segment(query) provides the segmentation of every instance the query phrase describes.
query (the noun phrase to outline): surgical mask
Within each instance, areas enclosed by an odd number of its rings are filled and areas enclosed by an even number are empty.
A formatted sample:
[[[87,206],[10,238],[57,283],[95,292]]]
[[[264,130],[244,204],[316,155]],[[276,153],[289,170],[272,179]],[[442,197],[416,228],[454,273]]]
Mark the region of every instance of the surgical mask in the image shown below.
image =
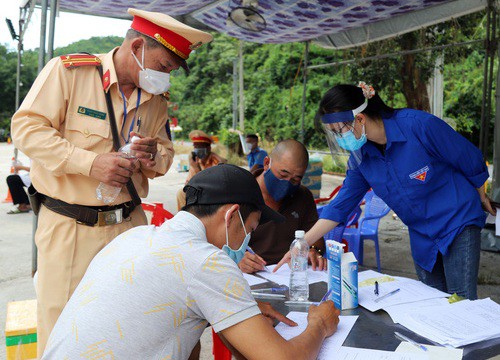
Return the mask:
[[[363,125],[361,138],[357,139],[352,129],[340,135],[335,135],[335,138],[339,146],[348,151],[354,151],[358,150],[365,144],[367,140],[365,132],[365,127]]]
[[[151,94],[155,95],[159,95],[164,93],[170,88],[170,84],[169,80],[170,74],[154,70],[148,68],[144,69],[144,47],[143,45],[142,54],[142,65],[132,51],[132,55],[141,69],[139,72],[139,87],[144,90]]]
[[[229,246],[228,228],[227,224],[225,225],[226,229],[226,244],[221,249],[237,264],[242,260],[246,251],[251,237],[251,233],[247,233],[241,214],[238,209],[238,213],[245,233],[245,237],[240,247],[236,250],[231,249]],[[226,218],[227,220],[228,211],[226,214]]]
[[[208,154],[208,150],[205,148],[195,148],[193,151],[194,155],[200,159],[204,159]]]
[[[280,179],[275,176],[271,170],[271,165],[272,161],[271,160],[268,170],[264,174],[264,179],[266,187],[268,192],[274,200],[279,202],[288,195],[292,195],[301,185],[294,185],[289,181],[284,179]]]

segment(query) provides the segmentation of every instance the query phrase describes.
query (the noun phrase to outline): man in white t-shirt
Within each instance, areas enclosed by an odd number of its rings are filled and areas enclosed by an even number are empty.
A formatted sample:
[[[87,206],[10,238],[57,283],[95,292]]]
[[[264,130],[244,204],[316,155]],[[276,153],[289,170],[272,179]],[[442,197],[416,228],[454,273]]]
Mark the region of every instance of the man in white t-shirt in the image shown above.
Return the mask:
[[[250,359],[315,358],[324,338],[333,334],[337,326],[339,313],[330,301],[310,309],[307,330],[295,339],[286,342],[274,329],[265,316],[282,321],[287,319],[272,309],[266,308],[263,315],[237,265],[245,252],[251,233],[260,223],[271,220],[283,220],[280,215],[266,206],[257,182],[249,172],[238,167],[224,164],[207,169],[194,176],[185,188],[187,203],[185,209],[160,227],[144,226],[134,228],[120,235],[100,252],[92,261],[84,277],[64,309],[50,336],[43,359],[115,358],[120,359],[187,359],[208,323],[244,356]]]

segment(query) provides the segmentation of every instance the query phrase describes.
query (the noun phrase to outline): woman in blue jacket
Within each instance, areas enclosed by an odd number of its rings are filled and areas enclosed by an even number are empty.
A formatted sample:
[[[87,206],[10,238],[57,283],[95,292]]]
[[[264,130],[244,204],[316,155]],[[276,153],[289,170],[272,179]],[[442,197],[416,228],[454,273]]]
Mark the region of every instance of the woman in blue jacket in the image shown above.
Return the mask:
[[[326,93],[320,103],[318,114],[326,133],[327,140],[332,150],[338,146],[350,152],[346,177],[343,186],[337,196],[323,211],[318,221],[306,235],[306,240],[311,244],[344,221],[370,188],[392,208],[409,229],[411,250],[417,274],[420,280],[430,286],[451,294],[455,293],[470,299],[477,299],[477,281],[480,253],[480,232],[485,222],[485,211],[495,213],[484,191],[484,184],[488,177],[488,172],[481,152],[472,144],[456,132],[442,120],[426,112],[409,109],[393,109],[387,106],[369,85],[362,83],[358,87],[350,85],[337,85]],[[288,253],[280,264],[290,259]]]

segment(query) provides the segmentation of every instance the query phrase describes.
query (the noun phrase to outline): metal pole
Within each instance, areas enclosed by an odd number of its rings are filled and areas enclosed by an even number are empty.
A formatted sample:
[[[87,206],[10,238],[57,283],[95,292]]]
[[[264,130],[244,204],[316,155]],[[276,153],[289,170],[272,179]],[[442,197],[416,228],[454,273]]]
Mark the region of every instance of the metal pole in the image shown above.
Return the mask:
[[[238,119],[238,59],[234,59],[233,62],[233,99],[232,103],[233,109],[233,117],[232,128],[236,130]]]
[[[483,94],[481,110],[481,123],[479,145],[480,150],[483,152],[483,156],[486,157],[487,156],[486,152],[487,146],[485,137],[486,129],[488,125],[487,110],[487,91],[489,71],[489,63],[490,45],[491,47],[490,40],[491,36],[490,34],[492,6],[492,0],[488,0],[487,13],[486,35],[485,46],[485,54],[483,78],[483,83],[482,94]]]
[[[57,12],[57,0],[50,0],[50,8],[49,29],[49,35],[48,42],[47,57],[49,60],[53,58],[54,47],[55,25],[55,20]]]
[[[491,38],[489,42],[489,54],[488,52],[489,60],[489,71],[487,88],[486,117],[486,125],[484,131],[484,152],[483,154],[486,159],[489,158],[489,132],[491,119],[492,103],[493,82],[494,70],[494,65],[496,37],[496,27],[497,15],[495,9],[492,9],[491,32]]]
[[[46,30],[47,10],[48,4],[48,0],[41,0],[41,15],[40,38],[40,42],[38,62],[38,73],[40,73],[43,68],[45,64],[45,52]]]
[[[239,127],[241,131],[244,131],[244,78],[243,55],[243,42],[241,39],[239,42],[239,53],[238,51],[239,59]]]
[[[301,108],[302,114],[301,119],[300,142],[304,143],[305,132],[304,128],[305,116],[306,101],[307,79],[307,71],[308,71],[307,67],[308,63],[309,47],[309,41],[306,41],[305,46],[304,62],[303,69],[303,84],[302,105],[302,110]]]

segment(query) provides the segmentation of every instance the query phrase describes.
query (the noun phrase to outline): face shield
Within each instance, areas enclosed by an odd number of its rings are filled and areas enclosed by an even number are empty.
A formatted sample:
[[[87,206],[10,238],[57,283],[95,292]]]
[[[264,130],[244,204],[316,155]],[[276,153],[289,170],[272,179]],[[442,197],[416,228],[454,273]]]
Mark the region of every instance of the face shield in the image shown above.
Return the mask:
[[[355,130],[355,116],[365,110],[368,104],[367,99],[363,104],[355,109],[351,110],[324,114],[321,118],[323,129],[325,133],[327,142],[332,155],[335,166],[339,166],[339,169],[343,167],[347,168],[351,168],[360,164],[362,159],[361,147],[366,143],[366,134],[363,126],[361,132]],[[349,162],[347,167],[345,166],[349,157]]]

